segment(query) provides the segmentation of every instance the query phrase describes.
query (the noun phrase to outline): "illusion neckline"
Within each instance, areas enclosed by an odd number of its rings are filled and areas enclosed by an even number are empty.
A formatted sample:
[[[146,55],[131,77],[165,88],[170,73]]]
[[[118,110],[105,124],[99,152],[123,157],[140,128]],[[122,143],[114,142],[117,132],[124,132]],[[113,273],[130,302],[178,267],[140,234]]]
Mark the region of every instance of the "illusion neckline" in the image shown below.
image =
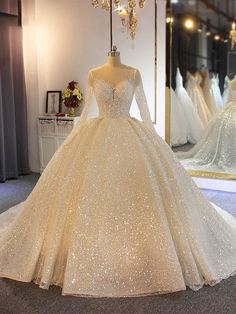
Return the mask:
[[[131,83],[132,79],[131,77],[124,79],[115,84],[115,85],[111,83],[110,82],[103,79],[94,78],[96,79],[94,79],[94,83],[100,82],[104,83],[112,89],[115,90],[113,89],[117,89],[118,86],[122,83],[126,82]]]

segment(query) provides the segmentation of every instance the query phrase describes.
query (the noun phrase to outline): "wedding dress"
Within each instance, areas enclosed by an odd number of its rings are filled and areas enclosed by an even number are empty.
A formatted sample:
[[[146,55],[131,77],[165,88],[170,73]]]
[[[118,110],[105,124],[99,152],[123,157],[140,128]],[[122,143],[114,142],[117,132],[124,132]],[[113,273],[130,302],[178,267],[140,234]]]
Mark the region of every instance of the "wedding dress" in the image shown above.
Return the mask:
[[[200,139],[203,133],[204,128],[195,107],[194,106],[183,85],[183,79],[180,72],[179,68],[177,68],[176,79],[176,89],[175,91],[180,104],[182,109],[184,113],[185,121],[187,132],[187,140],[189,143],[196,144]]]
[[[212,83],[209,77],[209,72],[207,71],[202,71],[201,74],[203,78],[203,80],[202,89],[205,101],[212,116],[217,112],[217,108],[216,108],[213,96],[211,91],[212,85]]]
[[[223,105],[223,102],[219,86],[219,79],[218,74],[216,75],[213,74],[213,77],[211,79],[211,93],[215,109],[216,109],[216,112],[222,109]]]
[[[171,93],[170,97],[171,101],[171,109],[170,113],[171,117],[170,134],[171,134],[170,139],[170,144],[172,147],[176,146],[180,146],[186,144],[188,141],[187,127],[187,123],[186,118],[181,105],[176,95],[174,90],[172,88],[170,89]]]
[[[211,117],[211,114],[205,101],[203,93],[200,85],[202,80],[201,76],[198,72],[194,75],[193,75],[188,72],[187,73],[187,79],[186,88],[187,92],[191,99],[196,109],[204,127],[206,127]]]
[[[181,159],[181,163],[188,169],[201,170],[236,174],[236,99],[236,92],[229,88],[229,102],[225,106],[210,122],[201,140],[190,151],[177,153],[177,156]]]
[[[80,121],[53,157],[44,171],[33,191],[26,201],[0,215],[0,276],[26,282],[34,281],[42,288],[47,288],[52,284],[62,286],[62,295],[109,297],[134,296],[179,291],[189,287],[196,290],[206,284],[213,285],[235,273],[236,269],[236,220],[224,211],[211,205],[201,193],[175,157],[170,148],[155,132],[150,117],[139,72],[133,69],[130,75],[114,85],[110,81],[98,79],[91,70],[86,103]],[[129,111],[134,94],[140,110],[143,122],[131,117]],[[99,109],[99,116],[95,118],[87,118],[94,92]]]
[[[223,106],[227,103],[228,99],[228,89],[230,81],[229,77],[226,75],[224,81],[224,89],[222,97],[223,102]]]

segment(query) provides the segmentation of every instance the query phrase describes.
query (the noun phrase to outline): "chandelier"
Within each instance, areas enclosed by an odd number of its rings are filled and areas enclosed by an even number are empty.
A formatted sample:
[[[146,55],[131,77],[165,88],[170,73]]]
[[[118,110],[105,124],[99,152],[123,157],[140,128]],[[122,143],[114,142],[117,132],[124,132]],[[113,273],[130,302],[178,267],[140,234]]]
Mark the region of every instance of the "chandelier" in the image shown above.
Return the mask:
[[[127,28],[130,34],[130,36],[133,40],[135,38],[137,26],[138,24],[138,18],[136,12],[137,5],[140,9],[144,8],[145,2],[147,0],[138,0],[140,1],[132,0],[128,0],[124,1],[120,0],[113,0],[115,9],[118,13],[119,17],[120,17],[122,26]],[[110,1],[108,0],[92,0],[92,5],[95,9],[99,7],[107,11],[111,10],[110,9]],[[137,4],[136,2],[138,2],[138,5]],[[123,3],[126,2],[125,4]]]
[[[231,32],[230,30],[231,45],[231,48],[233,51],[236,47],[236,24],[234,21],[232,24]]]

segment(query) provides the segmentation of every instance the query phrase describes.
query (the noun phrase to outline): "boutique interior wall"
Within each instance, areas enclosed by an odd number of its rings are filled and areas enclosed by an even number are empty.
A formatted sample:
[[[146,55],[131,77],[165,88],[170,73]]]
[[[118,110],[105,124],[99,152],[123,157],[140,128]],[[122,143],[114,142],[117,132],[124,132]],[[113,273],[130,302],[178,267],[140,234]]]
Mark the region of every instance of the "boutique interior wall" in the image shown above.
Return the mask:
[[[39,172],[38,136],[37,131],[37,116],[45,114],[46,90],[63,90],[68,82],[72,80],[77,80],[81,88],[85,93],[87,73],[90,69],[105,63],[109,49],[109,14],[100,9],[92,9],[90,1],[78,0],[23,0],[23,30],[24,58],[26,79],[28,111],[29,151],[30,167],[32,171]],[[146,2],[146,7],[139,13],[139,26],[135,41],[130,40],[126,32],[122,33],[118,18],[114,18],[114,42],[121,53],[122,62],[140,69],[152,117],[154,120],[154,91],[157,87],[157,129],[160,135],[164,138],[165,120],[165,11],[166,0],[157,0],[157,86],[154,85],[154,70],[155,64],[154,41],[155,36],[154,23],[154,0]],[[133,105],[132,115],[139,117],[138,109]]]

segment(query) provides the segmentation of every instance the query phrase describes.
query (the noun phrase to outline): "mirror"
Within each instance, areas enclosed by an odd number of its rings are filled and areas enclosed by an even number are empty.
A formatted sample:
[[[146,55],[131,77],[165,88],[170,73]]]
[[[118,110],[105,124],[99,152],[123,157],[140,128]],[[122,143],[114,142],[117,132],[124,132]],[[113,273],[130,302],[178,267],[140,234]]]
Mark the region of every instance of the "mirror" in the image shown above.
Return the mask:
[[[215,178],[236,179],[236,51],[234,13],[236,16],[236,4],[234,0],[223,1],[213,0],[170,0],[167,5],[166,23],[167,29],[167,77],[166,82],[170,100],[167,105],[167,141],[183,165],[191,175]]]

